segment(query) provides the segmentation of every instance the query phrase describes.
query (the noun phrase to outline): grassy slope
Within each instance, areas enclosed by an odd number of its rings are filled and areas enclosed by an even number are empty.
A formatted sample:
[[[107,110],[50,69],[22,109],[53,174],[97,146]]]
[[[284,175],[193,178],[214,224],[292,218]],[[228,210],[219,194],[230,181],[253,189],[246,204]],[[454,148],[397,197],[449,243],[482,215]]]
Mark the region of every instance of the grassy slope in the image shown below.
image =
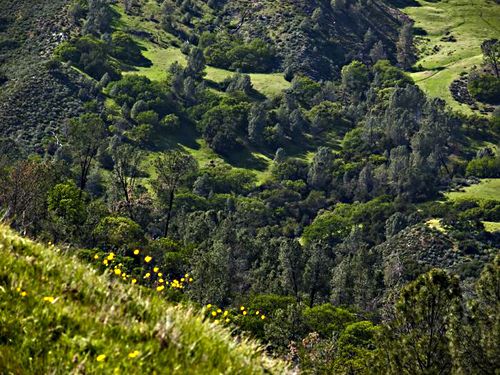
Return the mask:
[[[186,57],[179,48],[173,46],[173,42],[180,43],[175,37],[161,30],[157,24],[139,17],[126,15],[121,6],[113,6],[120,16],[115,25],[118,29],[125,30],[129,29],[144,30],[152,34],[156,43],[146,39],[135,38],[143,49],[143,55],[153,64],[148,67],[135,67],[124,74],[139,74],[158,81],[165,79],[168,67],[175,62],[179,62],[182,66],[186,64]],[[232,154],[230,159],[224,160],[207,146],[203,139],[197,135],[189,133],[171,137],[168,147],[175,147],[179,145],[192,154],[202,166],[213,160],[223,161],[228,163],[234,167],[247,169],[255,173],[259,182],[262,182],[268,178],[271,158],[260,153],[247,150]],[[265,74],[254,73],[250,75],[254,88],[261,93],[269,97],[273,97],[290,86],[281,73]],[[235,73],[223,69],[207,66],[206,73],[206,79],[218,83]],[[110,101],[107,105],[113,105]],[[155,157],[153,152],[151,158]]]
[[[115,373],[138,374],[163,373],[204,374],[236,373],[241,374],[286,373],[284,363],[266,357],[255,342],[244,340],[237,342],[228,331],[214,323],[205,322],[202,317],[186,307],[172,306],[150,290],[110,280],[106,275],[98,275],[94,269],[63,253],[58,248],[39,245],[18,236],[4,226],[0,226],[0,374],[21,373],[26,374],[61,373]],[[101,354],[106,356],[103,361],[96,360]]]
[[[138,17],[126,15],[120,6],[113,7],[120,15],[120,19],[117,23],[118,28],[142,29],[150,32],[158,43],[153,43],[147,40],[139,40],[145,50],[143,54],[147,58],[154,64],[150,67],[140,67],[134,72],[144,75],[153,80],[163,80],[167,70],[170,65],[176,61],[184,65],[186,64],[186,57],[181,53],[180,48],[164,45],[177,39],[161,29],[159,25],[147,20]],[[285,80],[282,73],[265,74],[255,73],[250,74],[250,76],[255,89],[265,95],[270,97],[275,96],[285,89],[289,87],[290,83]],[[206,79],[216,82],[220,82],[234,74],[234,72],[209,66],[205,69],[207,74]]]
[[[470,186],[465,188],[464,191],[458,192],[450,192],[446,194],[446,197],[451,200],[469,199],[473,199],[496,200],[500,201],[500,179],[483,179],[480,184]],[[487,231],[492,232],[496,231],[500,231],[500,222],[483,222]]]
[[[472,185],[466,188],[461,192],[450,192],[445,195],[451,200],[468,199],[475,199],[500,200],[500,179],[483,179],[480,184]]]
[[[430,42],[425,42],[425,50],[417,64],[424,67],[425,71],[414,73],[413,77],[420,87],[431,96],[443,98],[455,109],[467,113],[473,112],[468,106],[458,103],[453,99],[448,86],[464,72],[468,72],[473,66],[478,66],[482,61],[480,46],[483,40],[500,36],[500,6],[491,0],[444,0],[433,2],[428,2],[424,0],[417,0],[421,6],[415,7],[409,7],[403,10],[415,21],[415,26],[427,31]],[[450,42],[440,41],[448,32],[456,38],[457,42]],[[434,46],[440,46],[439,52],[431,52]]]

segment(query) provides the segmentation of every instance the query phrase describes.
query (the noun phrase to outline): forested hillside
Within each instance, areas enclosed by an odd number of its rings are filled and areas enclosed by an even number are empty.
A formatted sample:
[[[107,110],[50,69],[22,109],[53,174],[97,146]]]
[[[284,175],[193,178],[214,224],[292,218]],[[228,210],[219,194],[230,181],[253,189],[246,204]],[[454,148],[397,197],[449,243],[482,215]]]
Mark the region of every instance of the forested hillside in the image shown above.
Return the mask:
[[[266,366],[279,373],[284,366],[302,373],[377,374],[493,374],[498,366],[498,258],[500,239],[500,87],[499,68],[500,44],[495,33],[500,5],[488,0],[463,5],[468,15],[461,18],[451,11],[459,0],[422,1],[342,0],[326,1],[122,0],[22,1],[0,0],[0,220],[24,236],[49,245],[44,248],[20,239],[2,226],[6,256],[0,276],[0,301],[9,313],[30,319],[30,305],[61,321],[53,343],[34,348],[20,338],[8,313],[1,315],[6,328],[0,339],[0,370],[15,373],[27,369],[29,356],[40,349],[43,359],[29,371],[111,371],[111,352],[121,360],[119,369],[126,372],[128,344],[111,336],[108,320],[140,344],[141,371],[160,369],[200,373],[188,353],[213,365],[213,373],[259,372]],[[70,286],[58,291],[73,308],[31,300],[27,281],[32,275]],[[176,326],[172,345],[158,344],[159,309],[167,308],[167,316],[188,311],[178,303],[196,311],[164,324]],[[95,282],[97,290],[112,288],[128,307],[123,311],[85,293]],[[250,356],[251,344],[234,345],[228,332],[260,340],[267,352]],[[91,332],[90,310],[110,308],[110,316],[100,320],[98,334]],[[142,293],[151,301],[141,308],[141,321],[130,328],[128,323]],[[58,368],[51,356],[70,348],[77,359]],[[188,328],[193,318],[202,336],[216,335],[197,347]],[[31,327],[42,337],[54,328],[42,322]],[[67,262],[79,270],[75,283],[65,271]],[[5,359],[20,348],[27,354],[16,362]],[[109,341],[109,361],[95,362]],[[182,342],[193,347],[185,352],[176,343],[177,334]],[[221,336],[223,348],[220,354],[215,348]],[[37,292],[58,298],[46,288]]]

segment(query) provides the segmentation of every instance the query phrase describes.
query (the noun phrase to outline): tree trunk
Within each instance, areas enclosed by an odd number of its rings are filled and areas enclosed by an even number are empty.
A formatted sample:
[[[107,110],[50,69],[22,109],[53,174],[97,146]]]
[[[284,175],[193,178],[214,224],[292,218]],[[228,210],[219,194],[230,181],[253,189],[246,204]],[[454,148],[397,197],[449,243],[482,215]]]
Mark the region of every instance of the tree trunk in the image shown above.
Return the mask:
[[[171,218],[171,215],[174,197],[175,192],[174,189],[172,189],[169,196],[169,202],[168,206],[167,215],[165,226],[164,237],[167,237],[168,235],[168,231]]]

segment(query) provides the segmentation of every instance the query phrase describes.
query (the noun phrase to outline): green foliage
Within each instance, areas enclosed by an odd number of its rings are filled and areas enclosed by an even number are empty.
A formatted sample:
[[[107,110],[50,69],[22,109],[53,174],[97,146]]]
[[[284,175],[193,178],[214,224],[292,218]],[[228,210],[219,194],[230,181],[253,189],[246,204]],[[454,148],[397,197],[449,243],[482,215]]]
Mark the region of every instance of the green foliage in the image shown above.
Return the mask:
[[[368,86],[369,82],[369,71],[367,67],[362,63],[358,61],[353,61],[348,65],[344,66],[341,73],[342,85],[344,92],[352,98],[352,99],[357,101],[365,92]]]
[[[416,60],[414,43],[413,38],[413,26],[411,22],[406,22],[401,29],[400,32],[397,44],[397,59],[400,67],[406,70],[410,69]]]
[[[249,108],[248,103],[231,100],[223,101],[218,105],[212,108],[204,114],[199,124],[200,130],[203,130],[203,137],[214,151],[223,155],[227,155],[232,151],[236,149],[238,145],[237,136],[238,132],[246,131],[247,125],[247,116]]]
[[[402,87],[408,84],[412,84],[413,80],[401,70],[394,66],[390,64],[389,60],[380,60],[373,66],[373,70],[375,75],[375,81],[377,81],[385,87],[393,87],[398,86]]]
[[[500,104],[500,78],[492,75],[486,74],[482,74],[477,76],[469,78],[468,89],[470,94],[478,100],[484,102],[494,104]]]
[[[342,108],[339,103],[335,103],[328,101],[323,101],[317,105],[312,108],[308,113],[308,117],[310,122],[313,133],[317,134],[328,130],[337,129],[343,127],[346,123],[346,122],[342,115]]]
[[[175,131],[181,126],[179,117],[174,114],[170,114],[165,116],[160,120],[160,125],[170,131]]]
[[[238,70],[242,72],[268,72],[275,66],[275,58],[271,47],[261,39],[254,39],[249,42],[245,42],[239,38],[227,33],[223,33],[211,34],[207,32],[200,37],[200,42],[209,65],[231,70]]]
[[[49,213],[54,215],[67,224],[77,225],[81,224],[85,221],[86,215],[85,206],[79,190],[73,182],[66,182],[68,183],[58,184],[53,187],[49,193],[48,198],[48,209]]]
[[[384,328],[381,345],[386,355],[387,362],[381,357],[384,366],[390,374],[411,374],[450,373],[452,368],[452,360],[449,350],[449,338],[447,334],[451,317],[458,312],[461,301],[461,297],[458,279],[441,270],[434,269],[423,275],[403,288],[399,298],[395,305],[395,319]]]
[[[477,158],[472,160],[468,163],[466,168],[466,172],[468,176],[474,176],[480,178],[496,178],[500,177],[500,157],[498,156],[496,157],[487,157]]]
[[[109,216],[101,219],[94,231],[94,235],[100,244],[110,249],[116,250],[124,248],[129,249],[140,246],[140,243],[143,238],[143,232],[140,226],[130,218]]]
[[[498,318],[498,312],[500,308],[500,292],[498,286],[500,282],[500,256],[497,255],[491,263],[485,266],[475,286],[476,296],[469,303],[466,313],[467,317],[463,320],[458,317],[452,323],[452,343],[451,348],[456,374],[493,374],[498,370],[500,363],[500,349],[498,345],[500,332],[500,322]]]
[[[143,56],[140,48],[135,42],[129,35],[122,31],[117,31],[112,34],[112,46],[111,55],[116,58],[121,60],[126,63],[136,65],[144,65],[145,58]]]
[[[351,323],[355,321],[355,317],[354,314],[342,308],[336,307],[330,304],[322,304],[304,310],[304,319],[306,323],[310,328],[311,331],[319,333],[323,338],[331,338],[333,334],[341,332]],[[348,341],[348,339],[344,337],[344,341]],[[346,335],[349,334],[346,328]],[[353,330],[351,327],[349,331]]]
[[[367,374],[372,373],[373,369],[372,364],[373,360],[382,354],[376,350],[375,339],[381,328],[375,326],[369,321],[360,321],[348,325],[340,335],[337,341],[338,351],[337,355],[338,357],[334,363],[334,368],[336,373],[347,374]]]
[[[325,241],[328,243],[333,244],[341,242],[350,232],[351,225],[350,221],[343,218],[333,212],[328,211],[319,215],[314,219],[313,223],[304,229],[303,238],[306,242]]]
[[[232,168],[230,166],[223,164],[215,164],[214,166],[208,167],[201,170],[202,176],[206,176],[205,186],[204,189],[207,194],[211,191],[215,193],[221,193],[244,194],[250,191],[254,188],[256,182],[256,178],[255,174],[248,170]]]
[[[105,142],[107,133],[106,127],[104,122],[98,115],[91,113],[87,113],[70,120],[68,130],[68,144],[70,152],[78,169],[78,181],[81,193],[86,187],[89,173],[95,158],[99,149]]]
[[[64,62],[70,62],[97,80],[100,80],[104,74],[108,73],[111,78],[115,80],[120,78],[120,72],[118,68],[109,58],[109,52],[108,47],[105,42],[90,36],[82,36],[70,42],[63,42],[54,50],[54,56]]]

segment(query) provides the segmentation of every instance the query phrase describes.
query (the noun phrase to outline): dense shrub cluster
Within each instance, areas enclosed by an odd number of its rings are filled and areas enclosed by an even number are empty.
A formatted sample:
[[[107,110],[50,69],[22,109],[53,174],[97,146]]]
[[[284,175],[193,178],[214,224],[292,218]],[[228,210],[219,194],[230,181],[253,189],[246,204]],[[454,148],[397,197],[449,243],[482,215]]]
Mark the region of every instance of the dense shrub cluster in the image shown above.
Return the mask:
[[[469,79],[468,89],[472,96],[478,100],[484,102],[492,104],[500,104],[500,78],[494,76],[489,74],[480,74]]]
[[[276,59],[270,45],[260,39],[256,39],[246,42],[242,39],[227,33],[210,33],[206,32],[201,35],[199,45],[203,50],[208,64],[214,66],[226,69],[244,72],[270,72],[276,65]]]

